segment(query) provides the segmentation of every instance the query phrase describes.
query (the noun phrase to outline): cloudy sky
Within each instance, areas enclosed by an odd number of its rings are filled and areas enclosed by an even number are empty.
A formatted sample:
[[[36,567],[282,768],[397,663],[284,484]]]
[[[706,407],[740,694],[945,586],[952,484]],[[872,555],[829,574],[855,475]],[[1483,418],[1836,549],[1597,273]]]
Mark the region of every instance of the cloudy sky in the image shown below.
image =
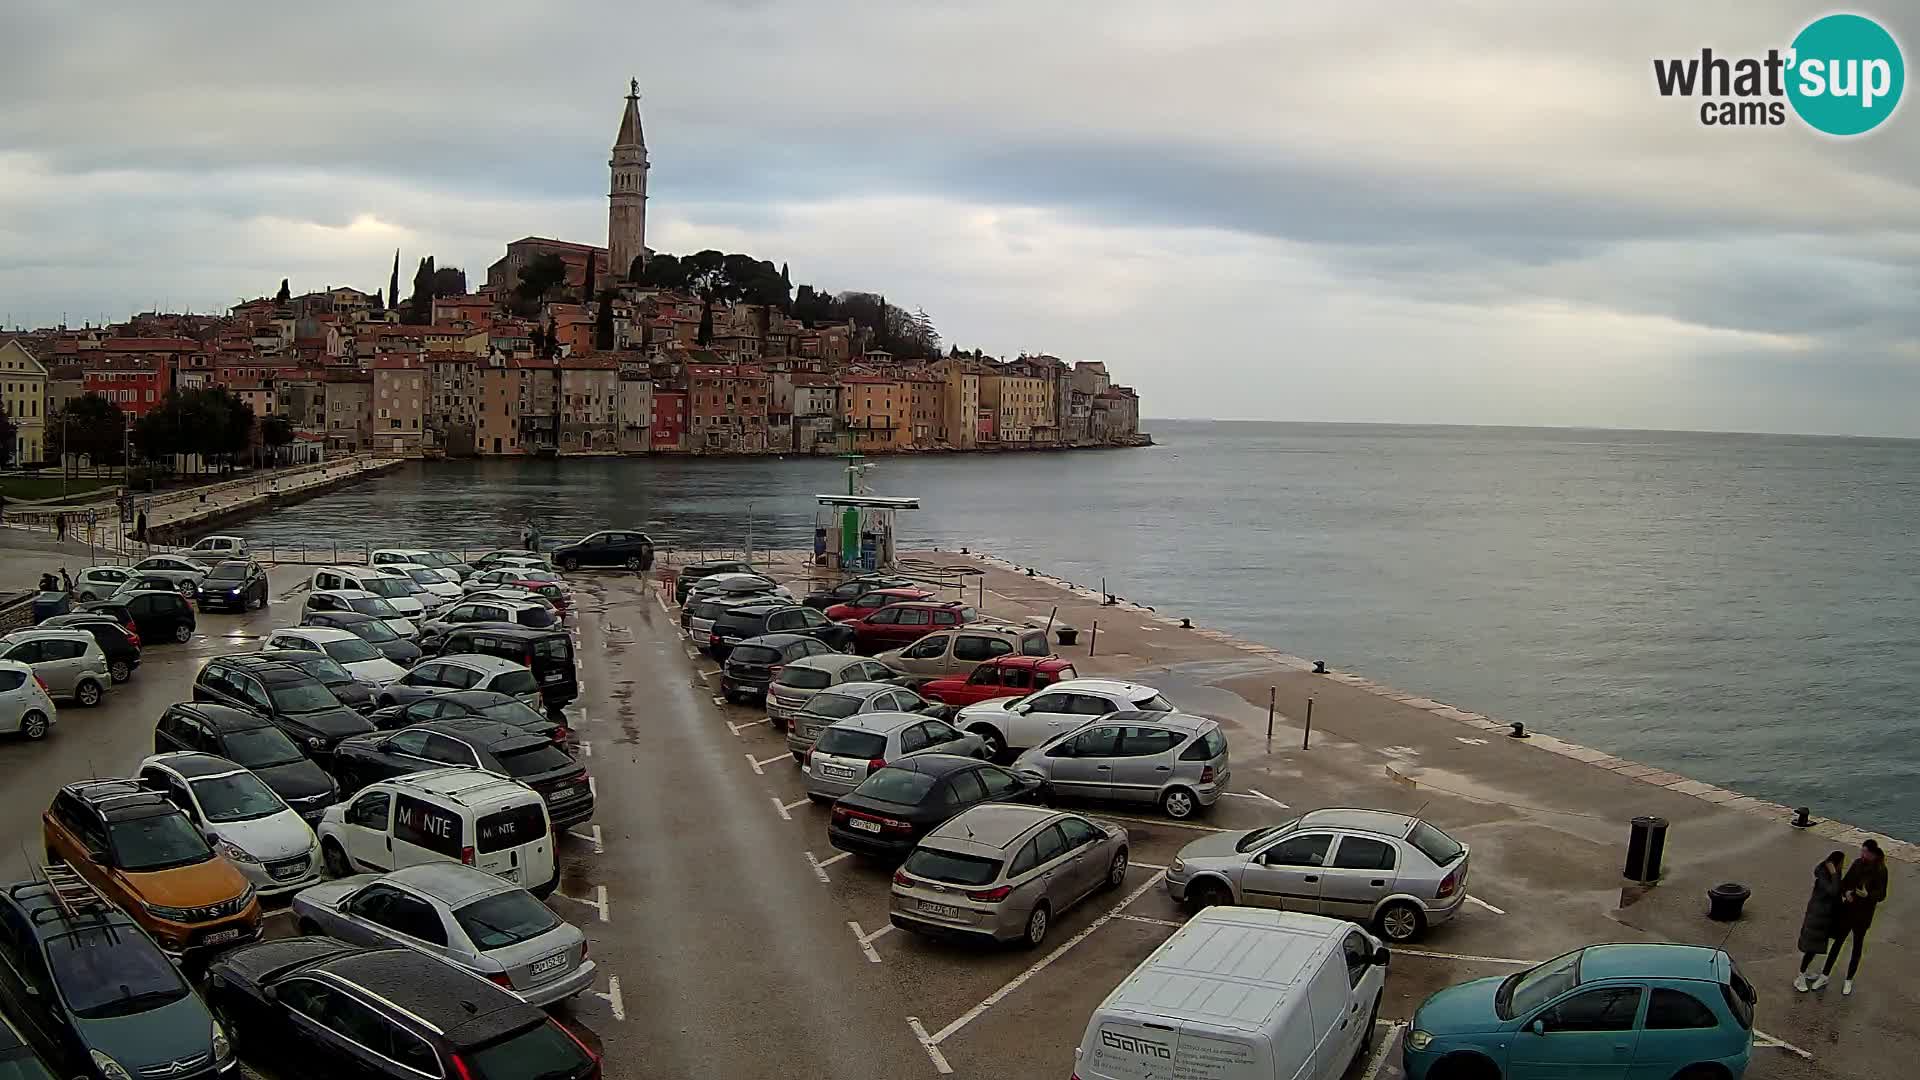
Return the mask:
[[[1651,57],[1782,48],[1824,5],[1777,2],[1558,4],[1016,2],[735,2],[494,5],[338,1],[285,12],[179,0],[164,5],[10,1],[0,19],[12,49],[0,81],[0,316],[9,325],[113,319],[157,305],[210,311],[277,287],[382,286],[396,246],[407,272],[427,252],[480,280],[507,240],[533,233],[604,244],[606,159],[629,74],[639,77],[652,164],[649,245],[677,253],[717,246],[791,264],[795,282],[873,291],[928,311],[950,342],[1010,355],[1025,350],[1098,360],[1142,391],[1150,416],[1569,425],[1920,435],[1920,115],[1911,103],[1868,138],[1834,141],[1801,127],[1704,129],[1692,104],[1654,93]],[[1904,4],[1871,13],[1914,50],[1920,19]]]

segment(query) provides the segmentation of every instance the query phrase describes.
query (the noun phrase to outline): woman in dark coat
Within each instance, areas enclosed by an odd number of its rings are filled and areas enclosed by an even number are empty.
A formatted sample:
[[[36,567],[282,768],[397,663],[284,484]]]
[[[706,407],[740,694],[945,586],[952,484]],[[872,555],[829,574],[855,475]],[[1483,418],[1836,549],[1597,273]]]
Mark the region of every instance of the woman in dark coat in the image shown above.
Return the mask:
[[[1823,972],[1809,981],[1808,971],[1817,957],[1845,935],[1840,923],[1842,869],[1844,864],[1844,852],[1836,850],[1814,868],[1813,885],[1797,940],[1803,957],[1794,985],[1796,990],[1806,991],[1824,986],[1829,977]]]
[[[1825,983],[1839,958],[1843,937],[1850,936],[1852,941],[1847,971],[1842,990],[1843,995],[1851,995],[1867,932],[1872,922],[1878,904],[1887,898],[1888,875],[1882,850],[1874,838],[1863,841],[1861,851],[1842,878],[1839,921],[1822,976],[1811,985],[1814,989]]]

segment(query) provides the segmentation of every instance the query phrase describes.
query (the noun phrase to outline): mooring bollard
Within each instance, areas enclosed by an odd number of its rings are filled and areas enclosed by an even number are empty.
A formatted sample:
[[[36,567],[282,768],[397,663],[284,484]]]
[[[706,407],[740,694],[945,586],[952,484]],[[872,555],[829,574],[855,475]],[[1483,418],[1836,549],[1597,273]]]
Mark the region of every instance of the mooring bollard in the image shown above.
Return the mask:
[[[1097,644],[1098,626],[1097,619],[1092,621],[1089,649],[1089,657],[1094,656]]]

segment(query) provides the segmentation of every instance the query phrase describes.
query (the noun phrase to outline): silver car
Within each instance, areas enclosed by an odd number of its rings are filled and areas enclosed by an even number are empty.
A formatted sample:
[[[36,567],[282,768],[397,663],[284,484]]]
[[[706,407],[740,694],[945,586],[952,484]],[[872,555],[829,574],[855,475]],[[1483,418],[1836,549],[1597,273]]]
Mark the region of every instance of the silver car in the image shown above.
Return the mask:
[[[1344,918],[1373,925],[1381,936],[1396,943],[1417,939],[1428,927],[1449,921],[1462,906],[1468,891],[1469,849],[1438,828],[1415,816],[1368,809],[1333,808],[1313,811],[1285,824],[1247,831],[1220,832],[1187,845],[1168,868],[1166,882],[1173,900],[1198,907],[1220,904],[1276,908]]]
[[[539,686],[531,671],[524,666],[499,657],[482,654],[454,654],[428,658],[417,664],[403,676],[381,687],[377,693],[376,702],[379,707],[409,703],[432,695],[458,690],[487,690],[508,695],[537,710],[544,708]]]
[[[174,582],[177,589],[191,596],[199,583],[206,575],[210,567],[177,556],[161,555],[151,557],[136,563],[130,568],[133,572],[151,577],[164,577]]]
[[[868,682],[847,682],[815,694],[793,718],[786,735],[788,747],[797,760],[802,760],[822,732],[835,722],[857,714],[888,711],[923,713],[935,708],[946,709],[920,697],[917,693],[890,683]]]
[[[959,731],[943,720],[909,712],[868,712],[834,722],[822,732],[803,761],[808,797],[815,802],[829,802],[854,790],[870,774],[900,758],[923,752],[985,758],[985,743],[980,737]]]
[[[481,869],[453,862],[437,861],[409,866],[383,875],[360,875],[311,886],[294,896],[292,904],[301,932],[326,935],[350,943],[377,946],[401,945],[440,957],[502,986],[536,1007],[552,1004],[592,987],[596,973],[581,930],[562,920],[525,890]]]
[[[0,658],[29,665],[35,676],[52,699],[71,701],[84,707],[99,705],[112,683],[108,660],[93,635],[85,630],[51,629],[17,631],[0,639]]]
[[[978,805],[949,820],[923,838],[893,878],[889,918],[895,927],[929,935],[1019,942],[1026,947],[1040,946],[1056,918],[1093,892],[1122,885],[1128,868],[1128,835],[1123,828],[1045,807],[997,803]]]
[[[1198,715],[1128,710],[1109,714],[1022,753],[1011,768],[1047,782],[1056,794],[1069,797],[1158,805],[1170,818],[1185,819],[1216,802],[1230,779],[1227,741],[1219,723]]]
[[[812,697],[823,690],[843,684],[857,682],[885,682],[896,676],[886,665],[875,660],[849,654],[835,654],[808,657],[789,662],[771,682],[766,695],[766,705],[770,722],[776,730],[785,731]]]
[[[104,599],[114,594],[133,576],[129,568],[118,566],[96,566],[83,569],[73,580],[72,591],[75,600],[82,602]]]
[[[688,603],[683,609],[687,633],[694,646],[704,649],[710,645],[712,627],[719,612],[728,608],[748,605],[765,599],[766,593],[734,596],[690,598]]]

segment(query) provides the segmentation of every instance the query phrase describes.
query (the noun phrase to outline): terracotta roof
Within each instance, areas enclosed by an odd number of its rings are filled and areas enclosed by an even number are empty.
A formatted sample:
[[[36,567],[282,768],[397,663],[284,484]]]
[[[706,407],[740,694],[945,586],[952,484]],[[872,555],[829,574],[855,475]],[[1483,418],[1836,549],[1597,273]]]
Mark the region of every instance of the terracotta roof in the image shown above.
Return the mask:
[[[618,370],[620,366],[618,358],[610,355],[574,355],[561,358],[558,366],[565,370]]]
[[[101,343],[101,349],[118,352],[164,352],[197,351],[200,347],[199,343],[191,339],[177,338],[106,338]]]
[[[581,253],[587,252],[606,253],[606,248],[534,236],[528,236],[512,242],[507,245],[509,249],[522,245],[539,245]]]
[[[386,355],[376,357],[372,365],[372,370],[398,370],[417,369],[419,365],[414,357],[403,355]]]

